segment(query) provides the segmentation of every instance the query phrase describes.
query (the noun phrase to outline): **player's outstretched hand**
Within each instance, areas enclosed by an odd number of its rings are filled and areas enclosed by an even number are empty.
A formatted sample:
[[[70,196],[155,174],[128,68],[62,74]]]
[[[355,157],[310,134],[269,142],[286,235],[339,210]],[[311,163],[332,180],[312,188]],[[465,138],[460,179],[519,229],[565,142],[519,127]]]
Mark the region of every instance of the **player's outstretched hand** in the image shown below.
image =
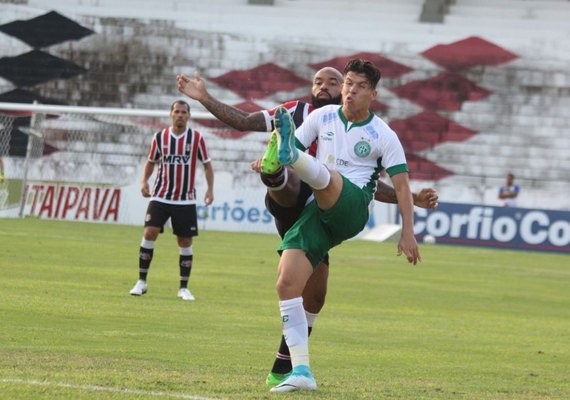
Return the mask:
[[[207,96],[207,92],[204,81],[202,80],[198,71],[194,72],[194,80],[182,74],[177,75],[176,80],[177,78],[178,88],[179,92],[182,93],[195,100],[200,101],[204,100]]]
[[[253,171],[259,173],[261,172],[261,159],[258,159],[250,163],[250,166]]]
[[[437,208],[438,204],[438,194],[436,190],[432,188],[422,188],[417,194],[415,199],[414,204],[415,205],[422,208],[428,208],[433,209]]]

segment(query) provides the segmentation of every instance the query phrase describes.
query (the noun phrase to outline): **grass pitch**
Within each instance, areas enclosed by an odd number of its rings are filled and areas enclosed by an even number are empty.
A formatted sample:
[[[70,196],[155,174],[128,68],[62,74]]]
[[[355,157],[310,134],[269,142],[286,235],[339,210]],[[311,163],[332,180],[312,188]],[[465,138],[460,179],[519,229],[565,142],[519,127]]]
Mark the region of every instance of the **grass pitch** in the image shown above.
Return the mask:
[[[176,297],[178,283],[177,250],[174,236],[168,231],[159,238],[149,276],[149,292],[140,298],[127,295],[137,278],[138,250],[143,227],[32,220],[0,219],[0,399],[254,399],[289,398],[350,399],[570,399],[570,256],[437,245],[421,246],[423,262],[414,268],[395,255],[395,244],[351,241],[332,251],[328,301],[317,321],[311,339],[311,365],[320,389],[316,393],[270,394],[263,381],[271,366],[281,335],[275,284],[278,237],[270,235],[202,231],[194,243],[195,261],[190,283],[196,302],[183,302]]]

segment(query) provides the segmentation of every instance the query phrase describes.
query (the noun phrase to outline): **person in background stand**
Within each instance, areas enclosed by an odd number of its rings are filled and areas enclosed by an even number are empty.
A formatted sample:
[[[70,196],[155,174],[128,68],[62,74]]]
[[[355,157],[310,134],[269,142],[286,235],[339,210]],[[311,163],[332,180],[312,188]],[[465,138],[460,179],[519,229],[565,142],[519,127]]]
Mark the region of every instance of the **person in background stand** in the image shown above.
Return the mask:
[[[508,207],[516,207],[517,203],[517,198],[520,192],[520,188],[519,185],[514,183],[515,176],[511,173],[508,173],[506,179],[506,184],[499,189],[498,198],[503,201],[503,206]]]
[[[145,165],[141,183],[141,192],[144,197],[150,197],[150,201],[146,212],[143,237],[140,248],[139,259],[139,279],[129,293],[135,297],[147,293],[147,276],[153,256],[155,241],[170,217],[173,232],[176,236],[180,252],[179,260],[180,282],[178,297],[187,301],[196,300],[187,287],[193,263],[192,238],[198,235],[196,204],[195,175],[197,159],[203,163],[207,187],[204,199],[206,205],[213,204],[213,191],[214,173],[204,139],[199,132],[188,127],[190,116],[190,105],[184,101],[178,100],[171,105],[170,116],[172,120],[172,126],[154,134],[148,159]],[[158,170],[152,190],[149,190],[148,180],[158,164]]]

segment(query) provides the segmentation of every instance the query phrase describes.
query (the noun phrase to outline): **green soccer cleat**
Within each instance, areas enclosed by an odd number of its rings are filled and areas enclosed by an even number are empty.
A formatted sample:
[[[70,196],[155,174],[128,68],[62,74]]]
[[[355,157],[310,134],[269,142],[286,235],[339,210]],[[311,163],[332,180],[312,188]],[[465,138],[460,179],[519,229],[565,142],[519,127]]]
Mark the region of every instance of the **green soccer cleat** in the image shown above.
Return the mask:
[[[265,382],[267,386],[276,386],[280,384],[284,381],[290,376],[291,372],[284,374],[270,372],[267,377]]]
[[[274,124],[280,139],[278,154],[279,162],[283,165],[291,165],[298,159],[298,152],[295,143],[295,126],[291,117],[287,110],[282,107],[277,109],[274,118]]]
[[[268,143],[266,151],[261,161],[261,172],[270,175],[276,173],[281,167],[278,158],[278,149],[277,134],[275,130],[274,130],[271,135],[270,139]]]

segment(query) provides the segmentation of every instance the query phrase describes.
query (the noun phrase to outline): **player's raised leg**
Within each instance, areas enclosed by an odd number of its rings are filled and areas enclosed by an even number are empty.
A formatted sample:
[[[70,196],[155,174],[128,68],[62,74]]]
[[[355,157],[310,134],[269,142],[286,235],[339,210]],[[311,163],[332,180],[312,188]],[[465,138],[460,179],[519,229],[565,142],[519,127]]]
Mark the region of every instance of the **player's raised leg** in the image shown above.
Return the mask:
[[[278,154],[280,163],[284,165],[291,165],[299,176],[299,178],[305,182],[312,188],[316,190],[323,190],[328,186],[331,176],[330,171],[314,157],[298,150],[296,146],[295,127],[290,115],[285,109],[281,107],[276,112],[274,118],[274,123],[278,134],[279,150]]]

